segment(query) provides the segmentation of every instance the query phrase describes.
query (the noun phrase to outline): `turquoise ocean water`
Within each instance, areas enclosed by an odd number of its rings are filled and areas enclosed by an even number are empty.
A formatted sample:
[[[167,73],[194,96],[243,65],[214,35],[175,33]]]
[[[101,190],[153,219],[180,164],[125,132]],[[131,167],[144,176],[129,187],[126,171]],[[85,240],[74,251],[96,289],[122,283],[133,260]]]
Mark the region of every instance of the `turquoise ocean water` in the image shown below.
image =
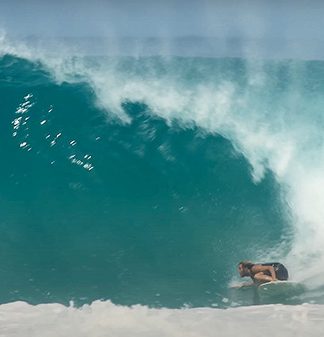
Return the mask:
[[[35,304],[51,302],[67,304],[72,300],[78,305],[101,299],[124,305],[141,304],[153,307],[225,307],[260,303],[253,290],[231,290],[230,286],[239,282],[236,270],[237,262],[243,259],[258,261],[281,260],[287,265],[293,280],[304,283],[308,290],[298,297],[268,300],[268,302],[296,304],[307,302],[322,303],[321,279],[323,226],[322,217],[323,184],[322,169],[324,164],[323,115],[324,63],[320,61],[274,60],[253,60],[236,58],[160,57],[76,57],[60,58],[4,52],[0,59],[0,95],[1,99],[0,148],[1,161],[0,172],[0,267],[0,301],[4,303],[20,300]]]

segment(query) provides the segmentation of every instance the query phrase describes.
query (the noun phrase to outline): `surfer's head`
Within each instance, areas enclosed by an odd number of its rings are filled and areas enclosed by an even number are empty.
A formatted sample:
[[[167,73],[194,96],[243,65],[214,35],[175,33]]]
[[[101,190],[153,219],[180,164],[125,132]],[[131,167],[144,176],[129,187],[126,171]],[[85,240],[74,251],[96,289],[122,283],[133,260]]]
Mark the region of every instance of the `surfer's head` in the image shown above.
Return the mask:
[[[251,275],[251,271],[250,270],[253,265],[254,264],[250,261],[240,261],[238,265],[238,270],[241,277],[249,276]]]

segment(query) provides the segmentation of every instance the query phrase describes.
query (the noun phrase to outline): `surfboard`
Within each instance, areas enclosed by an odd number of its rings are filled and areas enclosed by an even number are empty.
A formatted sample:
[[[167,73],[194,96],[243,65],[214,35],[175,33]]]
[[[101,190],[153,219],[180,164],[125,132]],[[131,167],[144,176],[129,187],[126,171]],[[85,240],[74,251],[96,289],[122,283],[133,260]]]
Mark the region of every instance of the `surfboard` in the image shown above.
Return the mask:
[[[258,292],[260,295],[273,296],[275,297],[280,296],[292,296],[300,294],[304,291],[304,286],[301,284],[297,282],[291,281],[278,281],[274,282],[270,282],[264,283],[258,286]]]

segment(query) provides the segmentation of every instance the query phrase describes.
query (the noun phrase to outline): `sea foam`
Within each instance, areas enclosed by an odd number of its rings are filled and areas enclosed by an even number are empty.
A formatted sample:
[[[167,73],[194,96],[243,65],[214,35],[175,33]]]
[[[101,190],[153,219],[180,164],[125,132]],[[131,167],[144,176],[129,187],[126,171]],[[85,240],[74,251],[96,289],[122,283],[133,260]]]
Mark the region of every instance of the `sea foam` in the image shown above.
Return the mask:
[[[137,305],[131,307],[115,305],[109,301],[104,302],[96,301],[89,305],[85,305],[81,308],[69,307],[58,304],[42,304],[33,306],[24,302],[17,302],[0,305],[0,336],[22,337],[27,335],[31,337],[66,337],[73,336],[77,337],[130,336],[148,336],[201,337],[215,336],[230,337],[238,335],[246,337],[256,334],[262,330],[262,336],[271,336],[276,335],[317,337],[321,336],[324,324],[324,306],[307,304],[295,306],[274,305],[226,309],[195,308],[177,309],[153,309],[145,306]]]

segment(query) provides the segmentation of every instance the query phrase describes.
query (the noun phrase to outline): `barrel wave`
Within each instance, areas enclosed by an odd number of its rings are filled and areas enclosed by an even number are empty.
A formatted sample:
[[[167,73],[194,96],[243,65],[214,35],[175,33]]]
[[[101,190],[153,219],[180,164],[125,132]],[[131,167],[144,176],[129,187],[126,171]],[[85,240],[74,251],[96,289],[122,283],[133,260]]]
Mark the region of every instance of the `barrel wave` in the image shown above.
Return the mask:
[[[122,305],[140,304],[158,307],[253,305],[252,296],[232,294],[228,287],[236,278],[236,263],[247,258],[257,261],[279,259],[287,265],[293,278],[308,285],[311,301],[321,302],[320,286],[323,275],[318,267],[323,263],[323,179],[324,151],[322,130],[323,82],[324,63],[320,61],[266,61],[229,58],[167,57],[55,57],[43,54],[33,57],[26,53],[5,49],[0,60],[1,124],[1,159],[0,175],[1,187],[0,255],[2,284],[0,295],[3,302],[23,300],[34,304],[48,302],[68,303],[71,299],[80,304],[103,298]]]

